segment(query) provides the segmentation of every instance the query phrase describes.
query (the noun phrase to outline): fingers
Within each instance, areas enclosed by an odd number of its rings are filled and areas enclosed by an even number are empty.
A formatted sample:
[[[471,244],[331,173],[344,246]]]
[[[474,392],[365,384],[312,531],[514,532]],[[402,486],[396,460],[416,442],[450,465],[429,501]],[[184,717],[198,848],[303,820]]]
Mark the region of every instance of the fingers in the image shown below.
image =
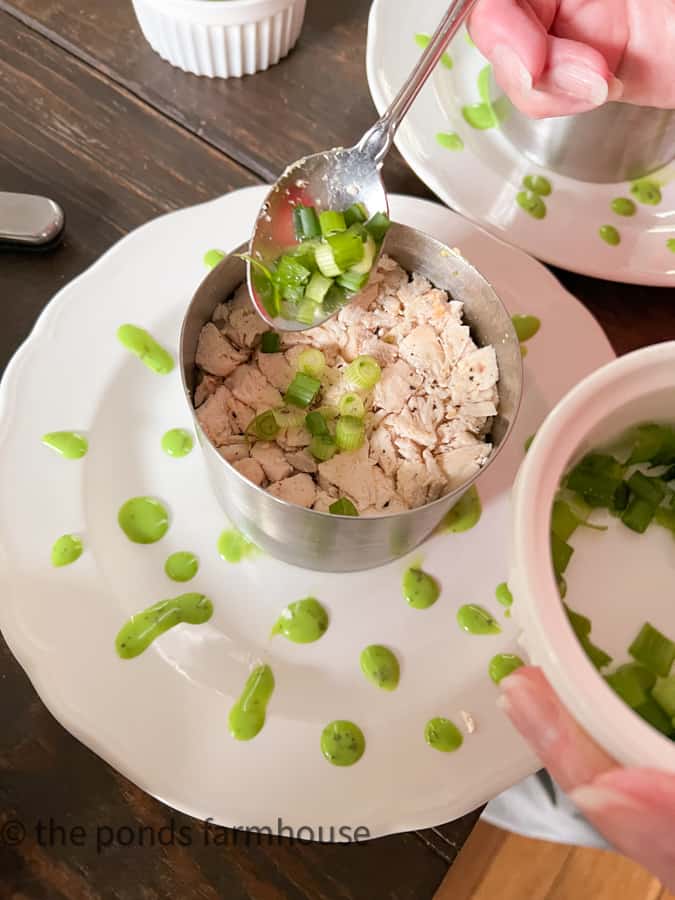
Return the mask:
[[[615,768],[617,763],[594,742],[565,709],[539,668],[523,667],[501,681],[502,694],[497,702],[535,751],[557,783],[566,791],[589,783],[602,774]]]
[[[628,17],[625,0],[561,0],[551,30],[551,34],[592,47],[603,55],[611,72],[616,73],[620,66],[629,38]]]
[[[619,850],[648,868],[671,890],[675,889],[675,841],[672,836],[675,823],[675,776],[657,771],[637,769],[615,769],[599,776],[592,784],[581,787],[571,793],[571,798],[594,826]]]

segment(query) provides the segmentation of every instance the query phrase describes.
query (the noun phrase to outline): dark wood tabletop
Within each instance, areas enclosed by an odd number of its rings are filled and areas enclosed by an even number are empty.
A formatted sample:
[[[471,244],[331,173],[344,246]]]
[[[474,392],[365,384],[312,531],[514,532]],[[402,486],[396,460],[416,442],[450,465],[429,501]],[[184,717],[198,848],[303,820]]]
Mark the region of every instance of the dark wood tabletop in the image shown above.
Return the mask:
[[[209,199],[240,187],[267,182],[298,156],[358,138],[375,116],[365,80],[364,55],[369,0],[310,0],[300,43],[287,59],[263,74],[227,81],[200,79],[170,67],[151,50],[140,33],[130,3],[105,0],[0,0],[0,190],[44,194],[61,203],[68,217],[64,245],[47,255],[7,252],[0,254],[0,367],[4,367],[52,295],[127,232],[162,213]],[[198,839],[204,827],[147,796],[74,739],[51,717],[4,643],[0,641],[0,897],[45,900],[101,898],[271,900],[278,898],[416,898],[431,898],[473,826],[477,813],[443,826],[351,846],[293,844],[281,841],[213,847]],[[675,337],[675,298],[673,290],[619,285],[558,271],[556,275],[598,317],[618,353]],[[191,847],[112,844],[96,849],[96,829],[148,826],[156,831],[172,823],[189,826],[195,836]],[[432,196],[395,152],[385,167],[387,187],[394,192]],[[17,842],[16,821],[24,825],[26,836]]]

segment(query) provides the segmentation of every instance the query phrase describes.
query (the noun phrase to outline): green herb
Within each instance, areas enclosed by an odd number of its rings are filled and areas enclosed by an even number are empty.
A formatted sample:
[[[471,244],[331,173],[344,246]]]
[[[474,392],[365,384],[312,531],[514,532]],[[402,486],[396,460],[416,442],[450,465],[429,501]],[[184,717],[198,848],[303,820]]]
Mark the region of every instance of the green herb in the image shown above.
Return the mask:
[[[318,411],[314,411],[307,414],[305,418],[305,426],[312,436],[321,436],[329,434],[328,426],[323,416]]]
[[[359,514],[353,503],[347,498],[340,498],[329,506],[329,512],[334,515],[351,516],[358,516]]]
[[[312,402],[320,390],[321,384],[319,380],[302,372],[298,372],[289,386],[284,397],[285,403],[304,408],[308,407]]]
[[[326,461],[334,456],[338,448],[335,439],[328,434],[322,434],[313,436],[308,448],[311,455],[320,461]]]
[[[280,335],[275,332],[270,331],[263,334],[261,338],[261,352],[268,354],[277,353],[281,351],[281,340]]]
[[[637,636],[629,648],[629,652],[632,657],[651,671],[662,677],[668,676],[675,657],[675,643],[666,637],[649,623],[645,623]]]
[[[365,437],[365,427],[362,419],[357,418],[353,416],[341,416],[338,420],[336,426],[335,438],[338,448],[345,451],[354,451],[358,449],[363,445]]]

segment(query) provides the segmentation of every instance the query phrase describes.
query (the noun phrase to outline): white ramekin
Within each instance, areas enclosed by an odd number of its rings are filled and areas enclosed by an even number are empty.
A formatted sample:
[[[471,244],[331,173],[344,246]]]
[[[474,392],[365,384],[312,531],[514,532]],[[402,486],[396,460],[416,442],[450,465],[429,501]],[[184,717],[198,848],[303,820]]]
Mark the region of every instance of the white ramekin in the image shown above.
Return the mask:
[[[578,722],[616,759],[626,765],[653,767],[675,773],[675,744],[637,717],[611,690],[586,657],[566,619],[554,579],[549,550],[550,513],[553,499],[561,478],[571,462],[589,450],[613,438],[632,425],[647,421],[672,420],[675,407],[675,341],[652,346],[624,356],[600,369],[576,386],[547,417],[525,458],[514,488],[514,523],[510,585],[515,599],[514,614],[522,628],[522,641],[533,664],[541,666],[554,689]],[[598,575],[598,596],[602,601],[602,572]],[[635,618],[645,621],[644,609]],[[644,598],[636,598],[636,604],[644,604]]]
[[[306,0],[133,0],[133,5],[144,36],[156,52],[171,64],[196,75],[226,78],[247,75],[266,69],[287,55],[298,39],[304,19]]]

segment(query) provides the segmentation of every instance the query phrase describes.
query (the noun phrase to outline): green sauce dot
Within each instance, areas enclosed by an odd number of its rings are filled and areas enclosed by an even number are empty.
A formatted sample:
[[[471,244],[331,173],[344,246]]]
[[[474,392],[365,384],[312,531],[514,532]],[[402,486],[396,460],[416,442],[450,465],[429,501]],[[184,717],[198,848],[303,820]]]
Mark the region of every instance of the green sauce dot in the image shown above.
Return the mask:
[[[316,598],[310,597],[289,604],[283,611],[272,629],[272,636],[280,634],[289,640],[296,643],[308,643],[315,642],[325,634],[329,623],[328,615],[325,609]]]
[[[187,456],[193,448],[194,442],[192,435],[184,429],[177,428],[167,431],[163,436],[161,442],[162,450],[168,455],[175,458],[181,458]]]
[[[209,268],[213,268],[219,264],[224,259],[226,255],[223,251],[216,249],[210,249],[204,254],[203,259],[204,264]]]
[[[83,549],[82,541],[78,537],[74,535],[67,534],[60,537],[56,540],[52,547],[51,554],[51,562],[54,567],[62,567],[74,563],[82,555]]]
[[[88,449],[88,443],[85,437],[75,432],[67,431],[59,431],[45,434],[41,439],[43,444],[57,452],[63,457],[67,459],[80,459],[85,455]]]
[[[552,187],[551,183],[546,177],[538,175],[527,175],[523,178],[522,185],[528,190],[540,196],[549,196],[552,192]]]
[[[516,201],[518,206],[535,219],[540,220],[545,219],[547,211],[545,203],[538,194],[530,191],[522,191],[517,194]]]
[[[199,567],[198,559],[193,553],[186,551],[179,551],[170,555],[167,559],[165,565],[165,572],[168,577],[174,581],[179,582],[186,582],[191,580],[197,574]]]
[[[194,593],[186,593],[174,598],[163,600],[144,610],[127,621],[118,634],[115,642],[118,655],[125,660],[139,656],[157,637],[181,623],[196,625],[206,623],[213,615],[213,606],[210,600],[202,594]]]
[[[354,723],[344,720],[335,720],[327,725],[323,730],[320,742],[321,752],[328,761],[334,765],[343,767],[352,765],[359,761],[365,750],[365,738],[360,728]]]
[[[118,515],[118,523],[125,534],[132,542],[142,544],[150,544],[159,541],[167,532],[169,525],[169,518],[167,510],[157,499],[149,497],[137,497],[129,500],[120,508]]]
[[[620,244],[621,238],[617,229],[611,225],[604,225],[599,228],[599,235],[605,242],[611,246],[616,246]]]
[[[513,596],[506,582],[502,582],[497,587],[495,593],[497,601],[503,606],[507,608],[511,607],[513,603]]]
[[[440,594],[440,588],[437,582],[432,576],[413,566],[406,570],[403,577],[403,593],[410,606],[416,609],[426,609],[436,603]]]
[[[267,705],[274,691],[275,683],[272,671],[268,665],[261,665],[250,674],[240,697],[230,710],[228,721],[230,732],[233,738],[242,741],[247,741],[256,737],[263,727],[265,722]]]
[[[535,336],[539,331],[541,326],[541,322],[539,318],[535,316],[526,314],[513,314],[512,321],[519,341],[526,342]]]
[[[469,530],[477,524],[482,514],[482,507],[476,486],[471,486],[454,506],[447,513],[437,529],[439,533],[461,533]]]
[[[463,605],[458,611],[457,616],[458,623],[463,630],[474,635],[493,635],[501,633],[501,628],[497,622],[487,610],[475,604]]]
[[[675,253],[675,238],[671,239],[669,239],[666,243],[667,248],[672,252]]]
[[[629,198],[622,197],[618,197],[611,201],[611,209],[618,215],[626,217],[634,216],[636,214],[637,210],[636,204]]]
[[[536,432],[535,432],[527,438],[524,444],[524,450],[526,454],[529,450],[536,436]]]
[[[460,135],[456,133],[447,133],[441,132],[436,134],[436,140],[439,145],[445,149],[453,151],[461,151],[464,147],[464,143]]]
[[[518,655],[502,653],[493,657],[489,664],[488,670],[491,679],[497,684],[514,671],[524,665],[523,661]]]
[[[463,736],[455,724],[448,719],[441,717],[436,717],[427,722],[424,732],[425,741],[429,746],[438,751],[443,752],[453,752],[460,748],[463,742]]]
[[[217,547],[220,557],[230,563],[237,563],[259,552],[255,544],[248,540],[241,532],[236,529],[229,529],[222,532],[218,541]]]
[[[117,330],[117,336],[120,343],[133,354],[148,368],[155,373],[163,375],[170,373],[174,365],[173,358],[146,330],[131,324],[124,324]]]
[[[370,645],[363,650],[360,657],[360,665],[364,676],[376,686],[384,690],[393,691],[398,685],[400,677],[400,669],[398,661],[393,652],[381,645]]]
[[[419,33],[415,35],[415,41],[421,49],[425,49],[429,44],[431,39],[430,35],[423,33]],[[448,53],[443,53],[440,61],[443,66],[449,70],[453,68],[453,62]]]
[[[657,205],[661,203],[662,195],[659,185],[655,181],[648,179],[635,181],[631,187],[631,192],[640,203],[648,205]]]

